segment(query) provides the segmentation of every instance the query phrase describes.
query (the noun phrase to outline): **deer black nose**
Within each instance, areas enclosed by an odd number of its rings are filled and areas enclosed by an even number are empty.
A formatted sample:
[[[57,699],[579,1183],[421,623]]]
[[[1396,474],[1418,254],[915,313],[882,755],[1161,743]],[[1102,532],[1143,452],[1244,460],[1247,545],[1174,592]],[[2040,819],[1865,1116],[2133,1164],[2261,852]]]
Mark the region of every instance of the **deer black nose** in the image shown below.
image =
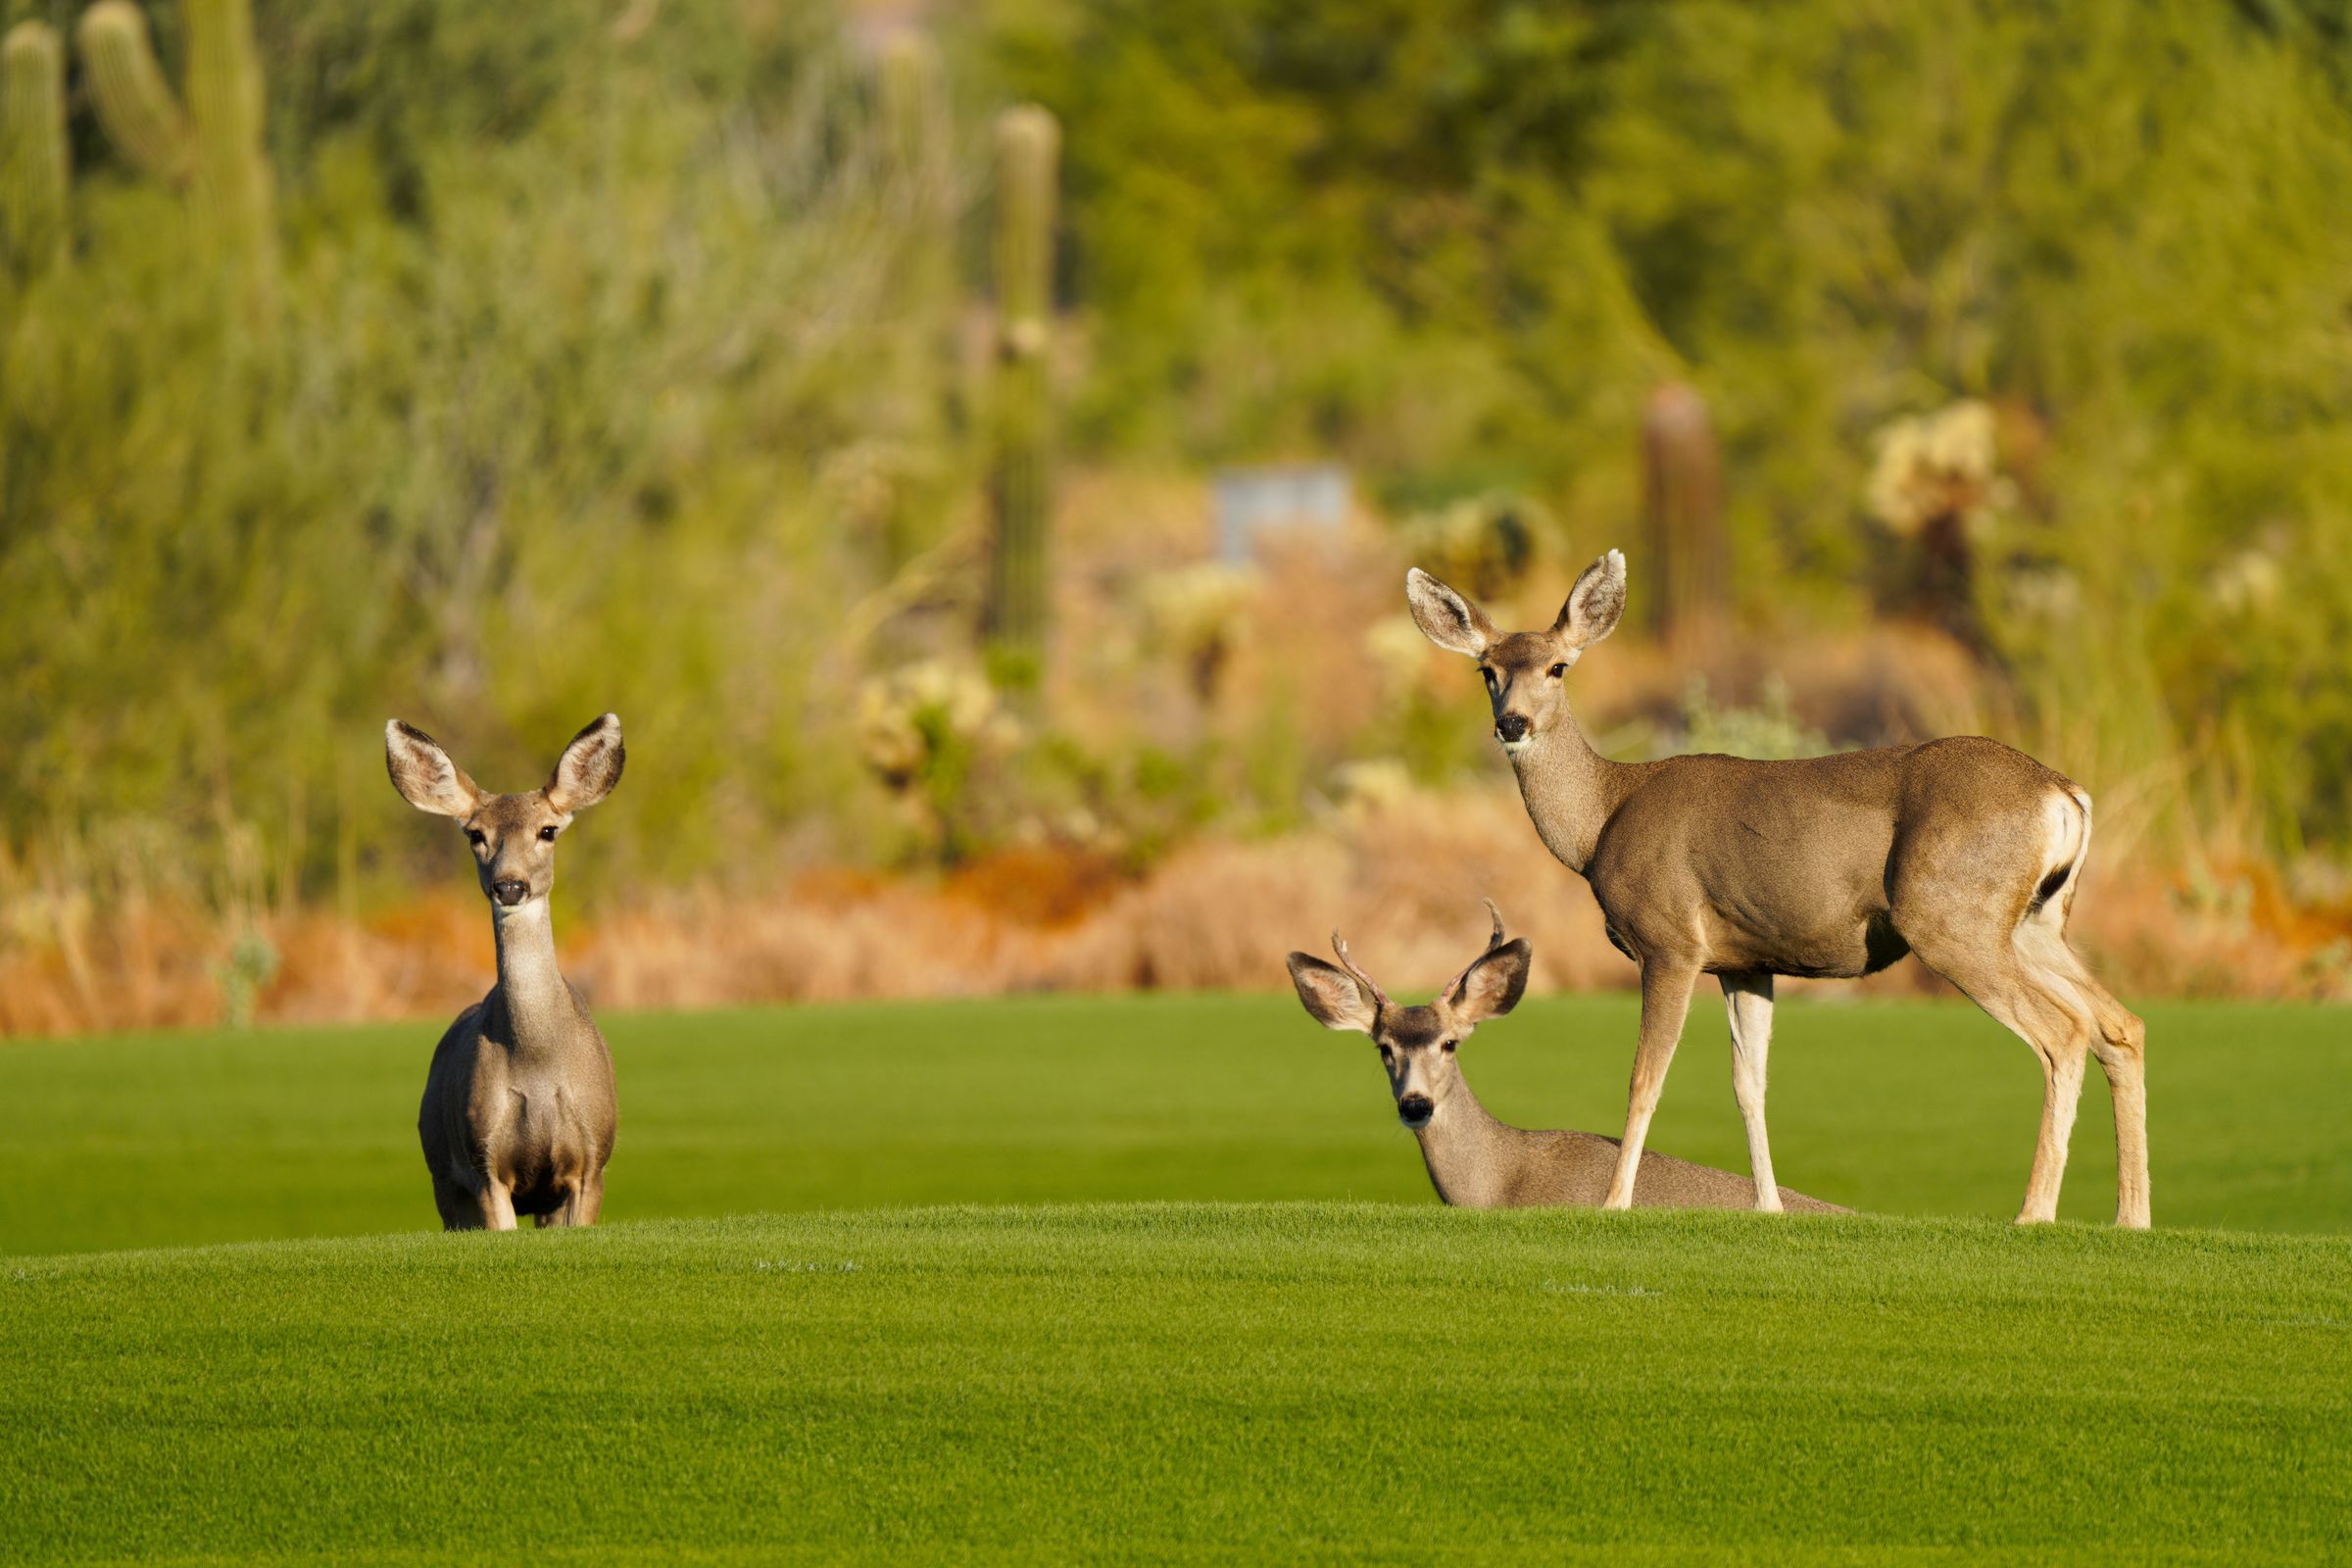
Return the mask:
[[[1496,719],[1494,729],[1499,739],[1506,743],[1514,743],[1526,738],[1530,722],[1525,716],[1514,713],[1506,713]]]
[[[1408,1124],[1417,1126],[1426,1122],[1434,1112],[1434,1103],[1428,1097],[1418,1094],[1408,1094],[1397,1101],[1400,1118]]]
[[[500,879],[492,885],[492,895],[500,906],[511,907],[517,906],[528,896],[529,888],[527,881],[516,879]]]

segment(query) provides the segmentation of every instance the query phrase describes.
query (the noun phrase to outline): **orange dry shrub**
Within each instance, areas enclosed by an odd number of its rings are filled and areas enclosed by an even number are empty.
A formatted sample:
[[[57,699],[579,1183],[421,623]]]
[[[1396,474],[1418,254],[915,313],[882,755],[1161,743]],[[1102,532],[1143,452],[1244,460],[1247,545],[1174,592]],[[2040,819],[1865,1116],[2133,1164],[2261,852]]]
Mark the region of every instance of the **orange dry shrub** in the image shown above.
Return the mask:
[[[1029,848],[978,860],[944,878],[886,878],[856,871],[809,871],[763,894],[710,888],[660,896],[566,934],[564,969],[602,1007],[694,1007],[752,1003],[1157,989],[1278,990],[1288,950],[1326,952],[1335,926],[1400,997],[1427,994],[1459,968],[1486,933],[1481,899],[1495,898],[1512,931],[1534,942],[1539,991],[1632,987],[1635,967],[1608,945],[1589,889],[1544,851],[1505,781],[1443,795],[1396,788],[1331,809],[1310,829],[1262,841],[1197,840],[1136,877],[1095,853]],[[2074,936],[2126,1000],[2186,995],[2352,998],[2352,918],[2294,906],[2264,865],[2236,867],[2201,892],[2174,874],[2094,856],[2075,908]],[[214,1024],[223,1008],[215,971],[231,934],[193,906],[149,900],[104,922],[51,922],[51,939],[0,947],[0,1031],[11,1035]],[[406,904],[365,923],[314,911],[261,921],[283,960],[257,1006],[264,1020],[320,1022],[398,1016],[441,1020],[481,996],[495,974],[487,918],[478,899],[453,892]],[[1942,988],[1909,959],[1862,986],[1883,995]]]

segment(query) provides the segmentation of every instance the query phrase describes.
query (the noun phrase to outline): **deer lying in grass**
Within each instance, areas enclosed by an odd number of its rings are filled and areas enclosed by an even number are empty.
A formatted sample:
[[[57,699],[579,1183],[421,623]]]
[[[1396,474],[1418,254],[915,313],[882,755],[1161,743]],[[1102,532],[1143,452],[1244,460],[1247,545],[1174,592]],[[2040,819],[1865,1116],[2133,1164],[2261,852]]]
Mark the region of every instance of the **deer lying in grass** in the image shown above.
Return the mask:
[[[1489,947],[1429,1004],[1399,1007],[1352,962],[1336,932],[1332,941],[1346,972],[1303,953],[1292,952],[1286,961],[1305,1010],[1330,1029],[1365,1032],[1378,1045],[1402,1123],[1417,1137],[1431,1180],[1443,1202],[1458,1206],[1599,1206],[1608,1192],[1621,1152],[1617,1141],[1585,1132],[1523,1130],[1500,1122],[1487,1112],[1461,1076],[1455,1049],[1482,1021],[1510,1012],[1524,993],[1533,952],[1525,938],[1505,942],[1502,918],[1490,900],[1494,925]],[[1748,1179],[1647,1152],[1641,1156],[1633,1200],[1642,1206],[1741,1208],[1750,1206],[1754,1188]],[[1839,1207],[1783,1189],[1779,1206],[1801,1212],[1846,1212]]]
[[[459,819],[472,848],[480,884],[491,905],[499,978],[484,999],[459,1015],[434,1052],[419,1111],[418,1131],[444,1229],[515,1229],[517,1213],[532,1214],[539,1226],[593,1225],[602,1207],[603,1172],[615,1142],[616,1096],[612,1055],[582,998],[558,971],[549,908],[555,843],[576,812],[602,801],[619,781],[625,758],[618,718],[608,712],[573,737],[545,787],[517,794],[486,794],[426,735],[396,719],[386,724],[386,764],[397,790],[417,808]]]
[[[2046,1079],[2042,1122],[2020,1223],[2054,1218],[2086,1055],[2096,1055],[2111,1087],[2119,1156],[2117,1225],[2150,1224],[2144,1096],[2144,1026],[2097,983],[2065,940],[2065,927],[2090,842],[2090,796],[2060,774],[1989,738],[1964,737],[1792,760],[1752,760],[1707,754],[1628,764],[1599,758],[1586,742],[1569,709],[1563,677],[1585,650],[1611,632],[1625,606],[1625,561],[1613,550],[1582,573],[1551,627],[1503,635],[1479,608],[1418,568],[1407,574],[1407,599],[1418,625],[1436,645],[1478,660],[1499,739],[1543,843],[1592,886],[1612,942],[1641,965],[1642,1008],[1624,1140],[1606,1203],[1622,1208],[1634,1200],[1634,1172],[1699,975],[1717,974],[1730,1005],[1735,1095],[1745,1123],[1758,1208],[1777,1207],[1764,1110],[1774,976],[1860,977],[1914,953],[2034,1049]]]

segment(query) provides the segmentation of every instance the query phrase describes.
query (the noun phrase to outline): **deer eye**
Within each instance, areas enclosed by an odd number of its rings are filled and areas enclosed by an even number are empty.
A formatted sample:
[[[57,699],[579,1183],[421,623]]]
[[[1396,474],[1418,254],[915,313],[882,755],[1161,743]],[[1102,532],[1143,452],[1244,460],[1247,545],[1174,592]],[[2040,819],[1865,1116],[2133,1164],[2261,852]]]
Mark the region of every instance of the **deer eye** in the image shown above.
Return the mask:
[[[553,843],[558,835],[559,829],[553,825],[544,825],[539,831],[539,839],[543,842]]]
[[[486,835],[482,830],[469,828],[466,831],[469,843],[478,848],[486,844]]]
[[[1482,666],[1480,672],[1485,683],[1490,690],[1494,689],[1497,683],[1496,675],[1493,669]]]
[[[1393,1064],[1394,1056],[1392,1049],[1384,1044],[1379,1047],[1380,1054],[1384,1064]]]
[[[1456,1050],[1457,1041],[1450,1039],[1442,1041],[1441,1050],[1447,1054],[1451,1054]]]
[[[1558,662],[1551,666],[1548,673],[1555,680],[1563,678],[1568,666],[1565,662]]]

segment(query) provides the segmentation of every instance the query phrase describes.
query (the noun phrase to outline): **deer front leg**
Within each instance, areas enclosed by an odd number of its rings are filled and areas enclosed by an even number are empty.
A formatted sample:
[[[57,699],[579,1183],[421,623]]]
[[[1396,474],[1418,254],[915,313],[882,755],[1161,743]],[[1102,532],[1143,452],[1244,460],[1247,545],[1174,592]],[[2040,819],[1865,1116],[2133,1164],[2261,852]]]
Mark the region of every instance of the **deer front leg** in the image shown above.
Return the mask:
[[[1642,964],[1642,1004],[1639,1043],[1630,1086],[1628,1119],[1615,1169],[1602,1208],[1627,1209],[1633,1204],[1637,1175],[1646,1136],[1679,1037],[1698,972],[1697,964],[1679,958],[1649,957]]]
[[[1774,978],[1770,972],[1722,975],[1721,982],[1728,1007],[1733,1051],[1733,1081],[1736,1099],[1744,1124],[1755,1190],[1755,1208],[1764,1212],[1781,1212],[1782,1206],[1769,1150],[1765,1110],[1768,1052],[1771,1039]]]

